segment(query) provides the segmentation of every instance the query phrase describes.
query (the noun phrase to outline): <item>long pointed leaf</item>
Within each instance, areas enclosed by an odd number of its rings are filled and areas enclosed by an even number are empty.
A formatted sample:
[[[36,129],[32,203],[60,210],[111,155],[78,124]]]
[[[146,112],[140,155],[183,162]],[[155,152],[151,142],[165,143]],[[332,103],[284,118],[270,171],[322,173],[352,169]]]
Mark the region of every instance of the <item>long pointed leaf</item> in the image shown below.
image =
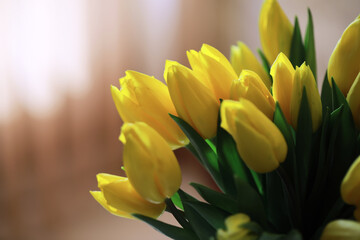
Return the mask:
[[[316,57],[315,45],[314,34],[313,20],[311,12],[309,8],[308,9],[308,22],[305,37],[305,44],[304,42],[305,48],[306,62],[310,67],[315,77],[315,79],[317,78],[317,74]]]
[[[145,222],[160,232],[169,237],[176,240],[199,240],[199,238],[192,232],[188,230],[177,227],[160,221],[140,214],[133,214],[134,217]]]

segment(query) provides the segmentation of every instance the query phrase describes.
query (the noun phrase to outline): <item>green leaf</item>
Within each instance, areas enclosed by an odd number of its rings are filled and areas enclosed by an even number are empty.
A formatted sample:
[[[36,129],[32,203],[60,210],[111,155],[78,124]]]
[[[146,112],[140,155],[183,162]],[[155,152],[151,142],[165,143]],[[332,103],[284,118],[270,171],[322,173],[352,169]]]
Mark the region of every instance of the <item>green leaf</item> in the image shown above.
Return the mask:
[[[185,216],[184,212],[176,208],[172,200],[167,198],[166,200],[165,198],[166,207],[166,211],[170,212],[178,222],[184,229],[188,229],[192,230],[191,226],[190,225],[185,217]]]
[[[180,197],[177,191],[171,198],[172,201],[175,205],[176,206],[182,210],[184,210]]]
[[[212,205],[213,205],[229,213],[233,214],[237,212],[238,210],[237,203],[235,199],[234,199],[230,196],[216,191],[200,184],[196,183],[190,183],[190,185],[194,187],[194,188],[200,195],[203,199]]]
[[[323,208],[328,209],[336,201],[339,196],[340,185],[348,169],[356,158],[357,156],[357,131],[355,126],[350,108],[344,96],[338,88],[334,80],[332,78],[333,100],[333,105],[336,110],[331,114],[330,129],[332,129],[332,133],[330,137],[329,150],[329,156],[331,160],[330,165],[331,167],[329,172],[326,196],[327,198],[327,202]]]
[[[221,117],[220,113],[221,105],[220,107],[218,117],[217,129],[216,140],[216,150],[218,157],[219,167],[223,182],[224,183],[225,193],[235,196],[236,194],[236,190],[234,181],[233,177],[234,173],[234,170],[243,170],[238,168],[234,169],[230,164],[241,164],[238,155],[235,143],[232,139],[230,134],[228,134],[225,130],[221,128]]]
[[[237,201],[238,211],[236,212],[240,212],[248,215],[250,218],[252,220],[259,223],[262,227],[267,228],[268,226],[267,225],[265,209],[262,200],[261,196],[259,195],[257,191],[246,182],[238,177],[235,176],[235,181],[237,189],[238,194]]]
[[[305,219],[308,219],[308,221],[304,223],[306,224],[305,228],[311,232],[315,230],[318,226],[321,217],[320,214],[315,215],[313,214],[323,203],[323,199],[322,197],[326,188],[326,182],[330,165],[331,160],[328,154],[328,150],[330,135],[331,134],[329,126],[330,118],[330,110],[328,107],[323,117],[323,121],[320,138],[320,143],[318,149],[318,160],[313,170],[315,173],[312,181],[309,181],[309,187],[308,191],[309,195],[306,205]]]
[[[327,76],[327,70],[324,78],[321,92],[321,96],[322,108],[323,113],[326,112],[326,108],[333,110],[332,95],[332,89],[329,83]]]
[[[292,183],[296,186],[298,186],[298,177],[296,161],[295,152],[295,145],[293,137],[291,128],[292,128],[287,122],[287,121],[284,115],[278,102],[276,102],[274,116],[274,124],[278,127],[285,139],[288,149],[287,157],[286,157],[285,161],[281,164],[287,173],[288,172],[291,177]]]
[[[262,64],[265,71],[269,76],[271,81],[271,85],[272,83],[272,78],[270,74],[270,65],[267,59],[266,58],[265,54],[259,49],[257,49],[257,51],[262,61]]]
[[[218,162],[216,154],[201,136],[187,123],[183,120],[175,116],[170,114],[170,117],[178,124],[181,129],[189,139],[191,144],[196,151],[200,159],[199,159],[202,164],[208,171],[221,190],[225,191],[224,188],[221,175],[220,175]]]
[[[304,87],[298,116],[298,120],[296,136],[296,147],[295,147],[297,166],[298,172],[298,176],[301,181],[299,181],[300,193],[301,201],[303,202],[305,198],[306,194],[306,189],[308,178],[308,171],[310,164],[311,159],[312,141],[312,121],[310,107],[308,103],[307,93],[305,87]]]
[[[160,221],[140,214],[133,214],[134,217],[145,222],[163,234],[173,239],[178,240],[196,240],[200,239],[195,235],[195,233],[187,229],[183,229],[166,223]]]
[[[292,202],[289,203],[289,197],[285,198],[285,194],[289,194],[284,189],[283,190],[284,186],[280,177],[276,171],[265,173],[266,179],[265,195],[266,197],[266,207],[267,215],[269,220],[276,229],[277,232],[284,233],[288,231],[291,227],[294,222],[289,215],[294,216],[294,212]]]
[[[332,109],[334,110],[338,108],[342,105],[346,108],[348,107],[348,105],[347,101],[345,97],[341,91],[337,86],[336,81],[335,83],[334,78],[331,78],[332,84],[332,99],[333,107]]]
[[[199,238],[201,240],[207,240],[211,237],[215,235],[216,231],[216,229],[211,226],[196,210],[192,208],[189,204],[190,203],[199,202],[193,200],[186,194],[183,191],[179,190],[179,194],[183,204],[185,212],[185,214],[190,224]]]
[[[306,61],[307,63],[310,67],[314,75],[315,79],[317,78],[316,56],[315,46],[314,33],[313,21],[311,12],[309,8],[308,9],[308,22],[306,31],[305,36],[305,51]]]
[[[201,215],[212,227],[216,229],[221,228],[225,228],[224,222],[225,220],[230,214],[223,211],[215,206],[200,202],[188,202],[185,204],[187,204]]]
[[[291,44],[290,53],[290,57],[289,59],[293,65],[294,69],[297,66],[301,66],[301,65],[305,60],[305,49],[302,40],[300,28],[299,24],[298,19],[299,18],[295,17],[295,22],[294,27]]]

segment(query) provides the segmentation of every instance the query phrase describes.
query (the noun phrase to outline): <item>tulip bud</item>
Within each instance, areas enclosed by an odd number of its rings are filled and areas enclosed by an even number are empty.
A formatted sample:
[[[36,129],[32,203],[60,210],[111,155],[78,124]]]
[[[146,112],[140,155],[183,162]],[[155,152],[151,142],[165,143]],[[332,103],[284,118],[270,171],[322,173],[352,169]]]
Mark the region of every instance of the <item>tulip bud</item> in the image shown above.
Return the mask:
[[[271,68],[270,73],[273,79],[273,84],[272,91],[274,100],[278,102],[286,119],[287,119],[288,123],[291,123],[290,105],[293,85],[293,80],[295,71],[291,63],[284,53],[280,53],[276,59]]]
[[[324,230],[320,239],[321,240],[351,240],[360,239],[360,223],[355,221],[349,220],[336,220],[327,224],[327,225]]]
[[[257,239],[258,236],[253,233],[250,232],[250,230],[241,226],[242,225],[247,223],[250,222],[250,218],[245,214],[241,213],[237,213],[239,214],[232,215],[227,218],[226,218],[225,222],[226,230],[220,229],[218,229],[217,234],[217,239],[220,240],[250,240]]]
[[[217,117],[220,102],[216,98],[211,90],[199,80],[191,70],[177,63],[169,66],[165,71],[167,72],[167,79],[168,87],[172,101],[174,104],[178,115],[195,129],[201,135],[206,138],[210,138],[215,137],[217,125]]]
[[[208,79],[200,81],[207,81],[209,82],[217,100],[222,99],[228,99],[231,83],[235,79],[237,79],[237,75],[230,63],[224,55],[215,48],[210,46],[206,44],[203,44],[201,50],[202,51],[197,52],[193,50],[188,51],[187,54],[190,64],[195,74],[199,79],[204,78]]]
[[[357,76],[348,93],[347,98],[348,103],[352,113],[355,124],[359,130],[360,128],[360,71]]]
[[[281,51],[287,56],[289,56],[290,52],[293,31],[293,27],[289,20],[281,8],[277,0],[265,0],[262,6],[259,19],[259,26],[260,38],[263,50],[266,57],[270,65]]]
[[[221,127],[231,134],[236,143],[239,154],[249,168],[257,172],[262,173],[270,172],[274,170],[285,160],[287,153],[287,145],[283,136],[275,124],[252,103],[244,98],[240,98],[239,102],[228,100],[224,100],[221,106]]]
[[[312,129],[314,133],[318,129],[322,122],[322,105],[321,100],[314,77],[311,70],[309,66],[304,63],[300,67],[296,67],[292,91],[291,104],[290,106],[291,110],[291,120],[292,124],[295,129],[297,128],[298,118],[304,86],[306,90],[307,99],[311,115],[312,123]]]
[[[122,88],[119,91],[115,86],[111,86],[112,96],[118,111],[121,117],[124,122],[133,122],[140,121],[145,122],[156,130],[168,143],[173,150],[187,144],[188,140],[184,134],[174,121],[170,117],[168,113],[175,115],[176,111],[172,103],[166,86],[160,81],[144,74],[133,71],[126,71],[126,76],[120,79],[120,84]]]
[[[360,206],[360,155],[353,163],[346,174],[342,182],[341,187],[341,194],[344,201],[348,204],[353,205]]]
[[[338,87],[342,92],[346,96],[352,84],[360,70],[360,14],[345,30],[342,36],[338,42],[329,60],[328,67],[328,79],[331,86],[331,77],[333,77]]]
[[[128,218],[133,218],[131,214],[135,213],[144,215],[149,217],[156,218],[165,210],[165,204],[164,202],[157,204],[151,203],[147,201],[138,194],[133,187],[127,178],[108,174],[101,173],[97,175],[98,186],[101,191],[90,191],[91,195],[107,210],[111,213],[118,216]]]
[[[236,47],[235,45],[231,46],[231,57],[230,57],[232,65],[238,76],[239,75],[243,69],[246,69],[256,72],[260,77],[268,89],[270,89],[271,85],[271,81],[269,76],[265,71],[261,64],[258,61],[255,56],[247,46],[242,42],[238,42]]]
[[[124,143],[123,156],[124,167],[129,180],[138,193],[144,198],[149,201],[155,203],[163,202],[165,198],[170,197],[179,189],[181,182],[181,171],[179,165],[175,156],[171,149],[166,142],[155,130],[145,123],[141,122],[137,122],[135,123],[125,123],[122,128],[120,139]]]
[[[230,95],[230,99],[235,100],[239,100],[239,98],[244,98],[250,101],[271,120],[273,119],[273,115],[275,108],[275,103],[273,98],[271,94],[263,82],[260,78],[255,72],[248,70],[243,70],[240,75],[238,80],[233,81],[231,88]]]

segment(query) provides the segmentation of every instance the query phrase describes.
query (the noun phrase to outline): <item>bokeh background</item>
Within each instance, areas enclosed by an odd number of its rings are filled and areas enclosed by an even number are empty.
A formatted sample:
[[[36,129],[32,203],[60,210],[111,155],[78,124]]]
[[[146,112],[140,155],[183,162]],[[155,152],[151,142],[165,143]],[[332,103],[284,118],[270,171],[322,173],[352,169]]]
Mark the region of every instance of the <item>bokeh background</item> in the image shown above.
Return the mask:
[[[143,223],[119,218],[107,213],[91,197],[88,191],[97,189],[95,176],[98,171],[121,175],[122,146],[117,139],[120,131],[121,121],[114,106],[110,93],[110,84],[118,86],[118,80],[127,69],[136,70],[162,79],[164,63],[167,58],[187,65],[186,50],[199,50],[202,43],[207,43],[217,48],[227,56],[231,45],[240,40],[244,42],[255,52],[260,45],[257,23],[262,0],[108,0],[104,1],[86,0],[65,0],[59,1],[37,0],[0,0],[0,239],[40,240],[45,239],[85,239],[167,239]],[[289,0],[278,0],[292,22],[297,13],[304,34],[307,20],[307,7],[311,8],[314,17],[319,79],[323,78],[329,56],[344,29],[360,12],[360,0],[309,0],[305,1]],[[211,184],[207,176],[188,152],[180,149],[177,153],[183,172],[183,189],[192,192],[187,183],[194,181]],[[171,221],[170,217],[165,214],[162,218]]]

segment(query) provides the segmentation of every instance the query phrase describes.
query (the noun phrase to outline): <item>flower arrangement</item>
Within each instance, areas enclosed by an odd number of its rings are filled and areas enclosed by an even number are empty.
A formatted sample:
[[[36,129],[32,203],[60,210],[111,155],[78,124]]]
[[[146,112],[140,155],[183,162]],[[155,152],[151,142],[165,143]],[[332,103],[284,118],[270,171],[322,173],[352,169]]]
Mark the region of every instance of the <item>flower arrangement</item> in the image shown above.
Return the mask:
[[[242,41],[231,47],[230,61],[214,47],[204,44],[200,51],[189,50],[187,54],[191,69],[173,61],[166,61],[164,75],[166,85],[153,77],[133,71],[126,71],[126,76],[120,79],[121,90],[112,86],[111,91],[117,109],[124,123],[119,139],[124,144],[123,161],[127,178],[103,173],[97,175],[99,191],[90,191],[94,198],[108,211],[121,217],[138,219],[147,223],[170,238],[179,240],[212,239],[224,240],[253,239],[269,240],[282,239],[360,239],[360,49],[360,15],[347,27],[337,44],[330,58],[320,94],[317,88],[315,48],[312,15],[308,10],[308,23],[304,40],[301,35],[297,17],[293,26],[276,0],[265,0],[260,13],[259,24],[261,42],[263,51],[259,50],[261,65],[251,51]],[[204,200],[198,200],[180,189],[181,171],[173,150],[182,147],[189,149],[214,179],[220,191],[195,183],[190,183]],[[174,226],[156,219],[164,211],[170,212],[180,225]]]

